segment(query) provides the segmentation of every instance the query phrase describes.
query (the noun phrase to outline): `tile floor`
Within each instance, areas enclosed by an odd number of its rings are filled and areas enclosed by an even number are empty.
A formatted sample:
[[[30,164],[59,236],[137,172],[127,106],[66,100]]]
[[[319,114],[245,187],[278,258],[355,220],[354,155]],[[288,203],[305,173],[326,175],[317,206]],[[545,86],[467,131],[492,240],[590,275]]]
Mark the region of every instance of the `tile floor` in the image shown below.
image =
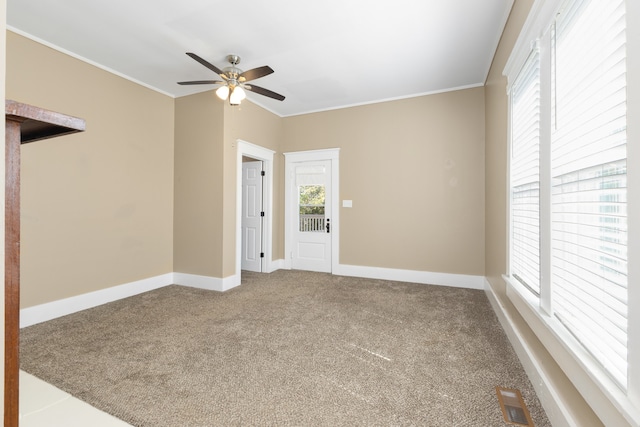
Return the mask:
[[[23,371],[20,371],[20,427],[84,427],[88,426],[97,427],[124,427],[130,425],[106,413],[101,411],[61,390]]]

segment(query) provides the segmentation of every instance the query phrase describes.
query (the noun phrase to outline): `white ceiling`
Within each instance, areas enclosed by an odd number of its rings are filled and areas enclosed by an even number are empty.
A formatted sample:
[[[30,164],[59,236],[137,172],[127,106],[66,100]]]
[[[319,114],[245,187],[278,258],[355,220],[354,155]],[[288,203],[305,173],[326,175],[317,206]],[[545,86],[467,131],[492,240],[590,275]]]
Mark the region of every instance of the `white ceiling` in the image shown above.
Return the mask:
[[[226,55],[233,53],[243,58],[238,67],[245,70],[265,65],[271,66],[276,72],[253,82],[287,97],[282,103],[253,93],[247,95],[252,101],[281,116],[287,116],[483,85],[513,0],[247,0],[240,2],[225,0],[7,0],[7,25],[9,29],[32,38],[166,94],[177,97],[212,89],[218,86],[179,86],[176,81],[217,79],[217,75],[187,56],[184,52],[194,52],[220,68],[227,66]]]

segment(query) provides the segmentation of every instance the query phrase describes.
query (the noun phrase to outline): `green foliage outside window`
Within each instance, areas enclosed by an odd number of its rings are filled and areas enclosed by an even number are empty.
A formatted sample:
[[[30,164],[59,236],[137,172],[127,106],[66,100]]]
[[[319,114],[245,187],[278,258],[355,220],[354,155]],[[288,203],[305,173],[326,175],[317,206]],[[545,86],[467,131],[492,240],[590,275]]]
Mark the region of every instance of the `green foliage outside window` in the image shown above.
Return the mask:
[[[299,186],[299,195],[300,215],[324,215],[325,211],[324,205],[325,203],[325,187],[322,185],[314,185],[310,186]]]

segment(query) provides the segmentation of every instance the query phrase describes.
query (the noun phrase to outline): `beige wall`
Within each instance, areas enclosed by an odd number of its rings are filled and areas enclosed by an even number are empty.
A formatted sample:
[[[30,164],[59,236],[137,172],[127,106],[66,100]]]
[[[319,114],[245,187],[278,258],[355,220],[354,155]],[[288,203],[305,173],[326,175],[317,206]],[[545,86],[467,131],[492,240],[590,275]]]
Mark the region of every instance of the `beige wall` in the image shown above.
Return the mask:
[[[278,152],[282,137],[282,119],[247,100],[239,107],[232,108],[216,98],[213,90],[176,99],[175,170],[175,195],[174,264],[177,272],[222,278],[236,274],[236,206],[237,143],[238,139]],[[277,260],[283,257],[282,204],[282,178],[283,160],[279,154],[274,154],[273,227],[272,258]]]
[[[221,277],[223,256],[222,239],[223,210],[221,201],[223,196],[223,142],[224,110],[221,102],[212,102],[213,92],[206,92],[176,99],[175,106],[175,164],[174,249],[174,271],[184,273],[215,277]]]
[[[221,278],[235,274],[236,192],[237,138],[275,151],[273,208],[273,260],[284,257],[283,152],[332,147],[341,147],[341,198],[355,201],[352,209],[342,209],[341,263],[357,265],[477,275],[484,275],[484,146],[484,96],[481,88],[283,119],[248,101],[238,108],[211,101],[213,91],[173,100],[10,32],[8,94],[15,99],[87,119],[87,132],[46,144],[33,144],[24,148],[23,255],[23,308],[172,271]]]
[[[224,181],[225,194],[223,202],[224,210],[224,265],[222,278],[235,274],[236,234],[236,219],[237,171],[237,143],[238,139],[275,151],[273,165],[273,205],[272,226],[273,237],[272,244],[272,260],[283,259],[284,249],[283,212],[282,208],[284,204],[284,160],[282,154],[281,146],[283,139],[283,119],[251,102],[244,101],[238,108],[225,105],[225,131],[224,162],[225,166]]]
[[[22,189],[21,296],[23,308],[171,272],[173,239],[173,157],[174,101],[168,97],[41,45],[14,33],[7,31],[7,60],[6,93],[7,98],[83,118],[87,124],[86,132],[22,146]]]
[[[286,118],[283,152],[340,147],[340,199],[353,200],[353,208],[340,208],[340,264],[474,275],[484,275],[484,92],[483,87],[446,93]]]
[[[357,265],[476,275],[484,275],[484,95],[482,87],[443,94],[282,119],[254,104],[245,101],[239,109],[224,105],[222,112],[210,110],[215,103],[209,103],[212,92],[181,98],[176,101],[176,214],[174,263],[177,271],[216,277],[226,277],[235,274],[237,139],[243,140],[275,151],[274,164],[273,260],[283,258],[283,152],[336,147],[341,148],[341,198],[354,200],[354,208],[341,210],[341,263]],[[218,127],[221,113],[223,117],[223,143],[220,147]],[[188,144],[186,140],[201,138],[199,144]],[[193,203],[201,203],[194,213]]]
[[[485,253],[486,261],[485,272],[492,288],[506,309],[523,338],[528,344],[534,355],[541,363],[540,367],[556,389],[561,391],[569,412],[578,420],[581,427],[602,425],[593,412],[515,309],[506,296],[506,285],[501,276],[506,273],[507,253],[507,147],[508,104],[506,89],[506,78],[501,74],[534,0],[516,0],[497,51],[485,87],[486,143],[486,200],[486,209],[485,218],[486,238]],[[540,396],[552,401],[556,396]]]

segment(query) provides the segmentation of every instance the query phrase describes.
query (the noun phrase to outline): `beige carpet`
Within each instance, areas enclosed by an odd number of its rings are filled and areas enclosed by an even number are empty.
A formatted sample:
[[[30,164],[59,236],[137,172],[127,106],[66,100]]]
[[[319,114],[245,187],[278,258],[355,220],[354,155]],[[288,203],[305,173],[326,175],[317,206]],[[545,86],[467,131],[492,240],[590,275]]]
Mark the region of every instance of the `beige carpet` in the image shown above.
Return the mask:
[[[550,425],[521,366],[482,291],[344,277],[297,271],[278,271],[268,275],[243,272],[242,286],[220,293],[173,285],[21,330],[21,367],[26,371],[119,418],[137,426],[467,426],[505,426],[495,393],[495,386],[520,389],[538,427]]]

